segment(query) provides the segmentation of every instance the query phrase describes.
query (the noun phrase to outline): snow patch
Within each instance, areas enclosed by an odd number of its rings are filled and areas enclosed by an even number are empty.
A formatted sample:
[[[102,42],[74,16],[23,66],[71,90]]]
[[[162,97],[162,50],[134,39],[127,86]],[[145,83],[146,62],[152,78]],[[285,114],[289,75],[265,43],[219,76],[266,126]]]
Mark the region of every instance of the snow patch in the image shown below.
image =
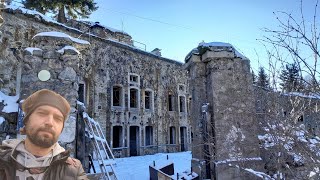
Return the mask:
[[[261,178],[267,178],[272,179],[270,176],[262,172],[256,171],[252,169],[247,168],[245,169],[244,170],[249,172]]]
[[[56,52],[59,52],[57,53],[64,54],[64,51],[68,49],[73,50],[76,52],[78,53],[76,54],[80,54],[80,53],[75,47],[71,46],[66,46],[64,47]]]
[[[31,55],[33,55],[33,51],[38,50],[42,51],[42,49],[33,47],[29,47],[24,49],[29,52],[30,52]]]
[[[3,105],[4,103],[4,107],[2,111],[2,112],[7,113],[18,112],[18,105],[17,100],[18,102],[19,97],[18,95],[14,96],[8,96],[3,93],[0,90],[0,102],[2,101]]]
[[[215,164],[226,164],[232,162],[238,162],[253,161],[260,161],[263,159],[260,157],[253,157],[251,158],[237,158],[227,159],[219,161],[216,161]]]
[[[175,176],[171,177],[176,180],[176,174],[179,173],[179,175],[186,174],[183,172],[190,172],[191,168],[191,161],[192,155],[190,150],[186,152],[170,153],[158,153],[153,155],[137,156],[133,157],[117,158],[115,159],[116,163],[113,167],[114,167],[116,175],[117,175],[118,179],[125,180],[129,179],[134,180],[143,180],[150,179],[149,174],[149,165],[153,165],[153,160],[158,164],[164,164],[168,162],[174,162],[174,172]],[[97,173],[101,172],[98,161],[94,161],[94,166]],[[179,177],[179,179],[186,176],[186,175]],[[166,159],[168,155],[169,159]],[[196,175],[194,172],[192,175]]]
[[[76,43],[89,45],[90,43],[87,41],[72,37],[66,34],[61,32],[52,31],[50,32],[42,32],[37,34],[32,38],[38,37],[42,37],[40,36],[47,37],[58,37],[67,38]]]

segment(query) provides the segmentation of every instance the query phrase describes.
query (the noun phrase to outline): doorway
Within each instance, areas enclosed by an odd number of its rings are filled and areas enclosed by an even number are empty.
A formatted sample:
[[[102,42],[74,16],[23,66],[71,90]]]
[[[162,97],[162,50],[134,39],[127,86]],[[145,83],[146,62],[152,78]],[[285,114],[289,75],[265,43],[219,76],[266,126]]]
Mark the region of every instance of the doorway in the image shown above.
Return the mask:
[[[186,146],[187,142],[186,144],[187,136],[187,132],[186,127],[180,127],[180,136],[181,148],[180,146],[181,150],[182,151],[186,151]]]
[[[139,127],[137,126],[130,126],[129,132],[130,138],[129,136],[130,142],[129,146],[130,150],[130,156],[136,156],[138,155],[139,139]]]

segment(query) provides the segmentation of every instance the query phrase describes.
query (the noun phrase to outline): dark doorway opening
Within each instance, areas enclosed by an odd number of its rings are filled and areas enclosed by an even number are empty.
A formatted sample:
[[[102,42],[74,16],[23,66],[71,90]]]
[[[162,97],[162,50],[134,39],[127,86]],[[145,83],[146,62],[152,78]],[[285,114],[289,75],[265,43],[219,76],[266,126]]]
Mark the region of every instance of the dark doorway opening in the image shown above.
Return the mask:
[[[122,127],[120,126],[114,126],[113,129],[113,148],[123,147],[122,146],[122,142],[121,144],[122,140]]]
[[[186,151],[186,142],[187,138],[186,127],[180,127],[180,138],[181,142],[180,140],[181,144],[181,151]]]
[[[129,132],[130,136],[130,156],[136,156],[138,155],[139,139],[139,127],[137,126],[130,126],[130,131],[129,129],[130,133]]]

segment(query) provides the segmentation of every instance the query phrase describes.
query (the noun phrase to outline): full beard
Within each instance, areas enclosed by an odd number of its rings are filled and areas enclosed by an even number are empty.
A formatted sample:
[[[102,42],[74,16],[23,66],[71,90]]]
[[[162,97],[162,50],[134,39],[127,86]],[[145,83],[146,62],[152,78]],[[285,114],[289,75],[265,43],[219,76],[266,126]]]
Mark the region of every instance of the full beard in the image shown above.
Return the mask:
[[[56,135],[54,131],[53,131],[48,127],[42,127],[38,129],[33,132],[34,129],[30,129],[26,127],[26,134],[31,143],[32,143],[37,146],[44,148],[48,148],[54,145],[57,141]],[[53,136],[51,137],[46,134],[44,135],[40,135],[40,131],[46,132],[51,134]]]

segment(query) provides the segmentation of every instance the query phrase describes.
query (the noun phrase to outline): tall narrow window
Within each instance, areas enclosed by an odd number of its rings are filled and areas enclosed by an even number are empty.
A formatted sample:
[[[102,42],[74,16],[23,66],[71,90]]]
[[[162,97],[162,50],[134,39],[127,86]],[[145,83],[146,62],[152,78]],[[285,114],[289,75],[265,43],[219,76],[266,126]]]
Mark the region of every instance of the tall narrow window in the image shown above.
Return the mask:
[[[169,111],[173,111],[173,101],[174,103],[173,99],[173,95],[171,94],[170,94],[168,96],[168,109]]]
[[[113,126],[113,148],[115,148],[122,147],[121,143],[122,141],[122,126]]]
[[[145,109],[151,109],[152,102],[150,101],[152,100],[151,93],[150,91],[145,91]]]
[[[122,105],[121,101],[122,103],[122,87],[118,86],[113,86],[113,92],[112,90],[113,95],[112,93],[113,100],[112,103],[113,101],[113,106],[120,106]]]
[[[185,112],[185,97],[183,96],[179,96],[179,111],[181,112]]]
[[[85,88],[84,84],[79,84],[78,95],[78,101],[83,102],[81,103],[85,103]]]
[[[176,138],[176,134],[175,127],[170,127],[170,142],[168,143],[172,144],[176,144],[175,139]]]
[[[131,88],[130,91],[130,108],[138,108],[138,90],[136,89]]]
[[[152,126],[146,126],[145,131],[145,144],[146,146],[151,145],[153,145],[153,130]]]

